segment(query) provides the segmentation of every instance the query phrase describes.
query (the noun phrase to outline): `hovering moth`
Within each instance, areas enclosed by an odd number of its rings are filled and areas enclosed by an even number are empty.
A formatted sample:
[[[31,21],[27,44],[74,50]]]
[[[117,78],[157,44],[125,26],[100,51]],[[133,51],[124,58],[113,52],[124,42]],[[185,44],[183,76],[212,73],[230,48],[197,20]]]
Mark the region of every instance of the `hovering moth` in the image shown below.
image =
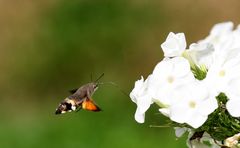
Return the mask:
[[[92,99],[92,97],[93,93],[97,90],[98,86],[99,83],[97,81],[105,74],[102,74],[96,81],[86,84],[77,89],[72,90],[70,91],[71,95],[64,99],[59,105],[56,110],[55,114],[62,114],[68,112],[76,111],[82,109],[83,109],[96,112],[101,111],[101,110]]]

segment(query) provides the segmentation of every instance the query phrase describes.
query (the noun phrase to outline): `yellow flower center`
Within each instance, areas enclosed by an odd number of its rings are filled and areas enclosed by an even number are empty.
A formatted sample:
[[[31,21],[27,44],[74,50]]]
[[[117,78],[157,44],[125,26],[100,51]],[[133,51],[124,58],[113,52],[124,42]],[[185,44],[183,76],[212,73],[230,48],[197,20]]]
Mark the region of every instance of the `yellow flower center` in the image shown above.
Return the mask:
[[[193,109],[196,107],[196,102],[194,101],[190,101],[189,103],[189,107]]]
[[[172,76],[168,76],[167,80],[169,84],[170,83],[173,83],[174,81],[174,77]]]
[[[219,70],[219,75],[220,77],[224,77],[226,73],[225,70],[221,70],[220,72]]]

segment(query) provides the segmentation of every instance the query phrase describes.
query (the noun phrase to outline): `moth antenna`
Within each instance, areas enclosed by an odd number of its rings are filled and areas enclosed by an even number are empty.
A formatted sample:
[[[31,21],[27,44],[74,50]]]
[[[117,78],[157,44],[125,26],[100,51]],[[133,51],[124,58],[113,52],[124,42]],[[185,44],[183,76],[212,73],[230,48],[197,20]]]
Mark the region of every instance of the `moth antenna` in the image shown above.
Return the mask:
[[[115,87],[116,88],[122,93],[128,97],[129,97],[129,94],[128,94],[123,90],[119,87],[120,86],[113,82],[100,82],[102,83],[97,83],[101,85],[105,84],[109,84]]]
[[[104,76],[104,73],[102,73],[94,82],[96,83],[97,82]]]

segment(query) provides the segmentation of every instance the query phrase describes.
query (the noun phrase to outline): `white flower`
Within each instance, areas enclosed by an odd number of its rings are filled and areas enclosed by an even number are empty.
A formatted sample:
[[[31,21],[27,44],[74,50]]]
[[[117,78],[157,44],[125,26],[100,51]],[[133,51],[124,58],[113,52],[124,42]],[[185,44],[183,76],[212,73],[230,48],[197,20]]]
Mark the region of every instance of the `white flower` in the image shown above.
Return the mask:
[[[231,22],[223,22],[225,23],[221,23],[214,25],[210,32],[210,35],[203,40],[202,40],[198,43],[208,43],[213,44],[213,45],[216,50],[216,51],[227,50],[229,47],[230,49],[233,42],[232,29],[233,31],[233,23]]]
[[[217,96],[219,93],[223,92],[228,98],[229,99],[226,105],[226,107],[231,116],[236,117],[240,117],[240,107],[239,109],[240,103],[240,61],[239,57],[236,52],[236,54],[232,54],[227,56],[229,57],[224,59],[223,55],[221,60],[219,57],[219,59],[215,61],[208,71],[206,79],[204,81],[209,90],[210,91],[211,91],[213,95]]]
[[[145,113],[153,102],[152,101],[152,97],[149,95],[148,90],[148,82],[151,76],[149,76],[145,81],[145,83],[143,77],[141,77],[141,80],[136,81],[135,84],[134,88],[130,94],[130,98],[131,98],[133,102],[137,104],[137,109],[135,113],[135,120],[140,123],[144,123],[145,115]]]
[[[166,59],[157,64],[152,74],[152,76],[149,82],[149,92],[153,98],[156,103],[162,107],[166,107],[174,102],[175,101],[171,99],[174,91],[182,87],[187,83],[191,83],[191,82],[195,81],[195,79],[190,69],[190,66],[188,62],[185,58],[181,57],[178,57],[170,59]]]
[[[204,132],[204,134],[203,134],[201,139],[200,140],[198,139],[190,140],[190,139],[194,133],[194,131],[190,131],[192,132],[189,132],[187,143],[187,146],[190,148],[220,148],[221,142],[215,140],[211,138],[211,137],[208,133]],[[207,143],[209,144],[206,144]]]
[[[209,69],[206,77],[204,81],[206,82],[206,86],[207,86],[212,90],[213,94],[217,95],[222,92],[226,93],[228,97],[228,94],[232,94],[230,93],[237,88],[232,87],[231,82],[234,82],[235,79],[240,78],[240,67],[239,50],[237,49],[232,49],[234,50],[230,50],[227,52],[223,52],[221,55],[221,56],[216,57],[214,62]]]
[[[210,95],[207,89],[201,83],[196,81],[195,83],[192,83],[185,87],[175,91],[179,91],[177,96],[175,99],[175,103],[173,104],[169,107],[170,113],[169,118],[173,121],[180,123],[186,123],[193,127],[193,128],[197,128],[201,126],[207,119],[209,114],[211,114],[217,107],[218,106],[217,101],[214,96]]]
[[[234,25],[233,22],[222,22],[224,23],[219,23],[214,25],[210,32],[210,35],[214,35],[216,36],[224,34],[226,34],[232,31]]]
[[[177,136],[178,138],[182,136],[185,132],[190,132],[191,130],[191,129],[184,127],[174,127],[175,131],[176,138]]]
[[[240,133],[237,134],[236,134],[233,136],[228,138],[224,141],[224,145],[228,147],[233,148],[240,147],[238,145],[240,137]]]
[[[143,79],[136,81],[135,86],[130,95],[132,101],[137,104],[137,109],[135,115],[135,120],[140,123],[144,122],[145,113],[152,103],[156,103],[160,108],[159,111],[165,116],[166,116],[172,121],[179,124],[180,127],[175,127],[175,133],[177,137],[181,137],[185,132],[189,132],[188,142],[188,146],[192,148],[206,148],[204,147],[220,148],[219,144],[223,144],[220,142],[212,139],[210,135],[217,134],[213,131],[207,130],[207,126],[211,126],[212,120],[207,117],[212,113],[219,115],[214,112],[217,108],[217,112],[223,110],[222,105],[218,108],[218,101],[225,106],[228,112],[225,116],[237,117],[236,120],[240,117],[240,25],[233,31],[233,22],[225,22],[214,25],[209,35],[204,39],[196,43],[191,44],[188,50],[185,37],[184,33],[177,33],[177,34],[170,32],[165,42],[160,45],[164,53],[164,59],[156,65],[152,73],[145,81]],[[196,139],[191,138],[195,131],[195,129],[199,129],[201,127],[206,130],[203,136]],[[236,145],[240,136],[240,133],[235,137],[231,137],[225,141],[225,145]],[[217,97],[220,93],[224,93],[227,98],[227,103],[225,104],[224,98]],[[208,143],[206,146],[206,140]],[[185,126],[187,124],[190,126]]]
[[[179,33],[175,34],[172,32],[170,32],[165,42],[161,44],[161,47],[164,53],[164,56],[167,57],[172,57],[181,56],[181,55],[186,48],[186,42],[185,35],[183,33]]]
[[[213,62],[213,56],[214,58],[213,52],[214,54],[214,48],[212,44],[206,43],[194,43],[190,45],[189,50],[186,50],[186,51],[188,55],[191,59],[188,60],[192,60],[194,64],[199,65],[197,66],[201,66],[203,65],[207,67],[207,68],[211,66]]]

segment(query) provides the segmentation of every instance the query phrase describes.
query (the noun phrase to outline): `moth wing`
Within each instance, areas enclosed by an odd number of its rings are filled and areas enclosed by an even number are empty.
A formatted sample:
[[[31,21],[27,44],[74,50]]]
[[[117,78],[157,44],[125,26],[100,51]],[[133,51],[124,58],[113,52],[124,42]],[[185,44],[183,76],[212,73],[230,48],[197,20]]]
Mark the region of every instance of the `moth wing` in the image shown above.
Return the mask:
[[[77,88],[75,89],[69,90],[70,93],[73,94],[79,89]]]
[[[82,104],[82,108],[86,110],[97,112],[102,110],[97,106],[93,100],[89,99],[85,99]]]

